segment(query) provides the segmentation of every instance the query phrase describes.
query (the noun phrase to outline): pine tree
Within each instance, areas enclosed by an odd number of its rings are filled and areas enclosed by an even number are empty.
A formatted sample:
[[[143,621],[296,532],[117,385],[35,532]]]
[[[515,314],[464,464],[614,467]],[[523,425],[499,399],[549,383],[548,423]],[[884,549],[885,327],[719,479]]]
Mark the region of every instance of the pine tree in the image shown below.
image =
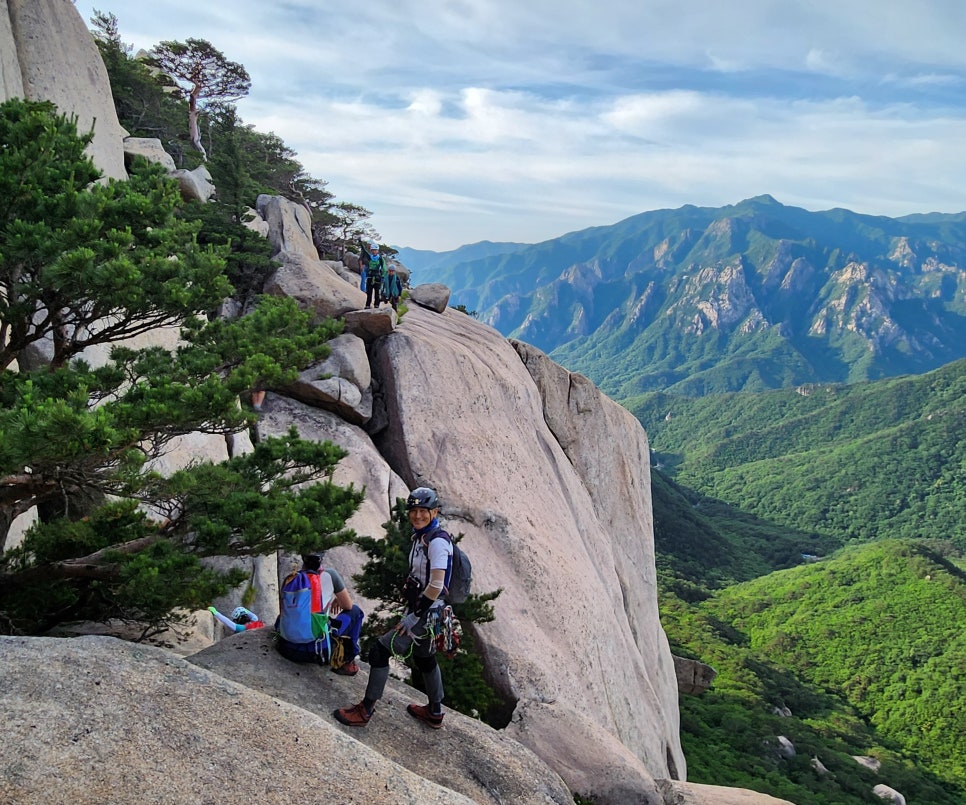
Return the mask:
[[[162,41],[152,50],[150,63],[170,77],[188,100],[189,132],[192,145],[207,161],[207,153],[201,142],[199,116],[205,104],[236,100],[245,96],[251,88],[251,80],[243,65],[229,60],[207,40],[190,38],[184,42],[172,41]]]
[[[0,105],[0,546],[14,518],[36,507],[41,519],[0,558],[0,632],[38,634],[63,621],[116,617],[140,621],[147,632],[183,619],[178,608],[197,609],[241,579],[201,568],[202,556],[264,554],[280,549],[326,548],[353,536],[343,525],[361,501],[361,492],[333,485],[330,474],[345,452],[331,444],[304,442],[293,433],[257,444],[253,452],[219,464],[201,463],[164,478],[150,468],[176,437],[195,432],[229,435],[247,427],[251,417],[238,406],[238,397],[255,387],[282,386],[329,351],[325,341],[342,330],[333,320],[313,326],[292,300],[262,299],[252,314],[231,321],[207,316],[233,290],[224,272],[227,248],[198,245],[198,225],[176,217],[181,194],[159,169],[141,166],[127,182],[98,183],[99,173],[83,151],[92,135],[78,136],[75,123],[48,104],[13,100]],[[181,345],[173,351],[155,347],[136,349],[120,342],[165,326],[181,326]],[[92,346],[111,347],[110,359],[94,368],[83,357]]]

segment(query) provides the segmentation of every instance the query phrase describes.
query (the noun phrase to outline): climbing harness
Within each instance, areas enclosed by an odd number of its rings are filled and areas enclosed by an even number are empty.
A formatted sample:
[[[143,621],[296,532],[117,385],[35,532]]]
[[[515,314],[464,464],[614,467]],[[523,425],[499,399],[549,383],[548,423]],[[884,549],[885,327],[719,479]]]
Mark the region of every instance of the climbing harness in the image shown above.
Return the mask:
[[[412,638],[407,651],[403,653],[398,652],[393,644],[398,633],[394,632],[390,639],[390,651],[393,657],[402,662],[407,661],[412,655],[416,640],[428,639],[435,642],[436,650],[449,659],[453,659],[458,652],[462,635],[462,629],[459,621],[455,616],[451,606],[447,605],[430,611],[426,620],[425,632],[420,638]]]
[[[426,620],[425,626],[426,630],[424,634],[419,638],[411,637],[408,650],[404,655],[397,652],[394,646],[394,641],[399,632],[394,632],[390,639],[390,651],[393,657],[399,661],[404,662],[412,656],[414,646],[417,640],[429,639],[430,641],[437,640],[436,633],[436,628],[437,617],[432,610]]]

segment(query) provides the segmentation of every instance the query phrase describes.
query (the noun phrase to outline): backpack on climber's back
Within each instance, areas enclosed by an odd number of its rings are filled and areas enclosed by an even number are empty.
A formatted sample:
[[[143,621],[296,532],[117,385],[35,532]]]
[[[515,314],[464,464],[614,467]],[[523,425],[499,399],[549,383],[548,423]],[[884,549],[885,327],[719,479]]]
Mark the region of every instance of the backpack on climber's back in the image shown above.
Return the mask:
[[[313,585],[309,574],[304,571],[296,571],[289,575],[284,582],[280,596],[280,612],[277,628],[278,632],[277,649],[286,658],[296,662],[309,662],[328,663],[331,652],[328,618],[326,612],[312,612]]]
[[[449,539],[453,549],[451,572],[448,585],[444,590],[442,598],[449,604],[459,604],[465,602],[470,593],[472,582],[472,564],[467,554],[463,551],[452,537],[444,531],[439,530],[430,537],[430,541],[438,537]]]

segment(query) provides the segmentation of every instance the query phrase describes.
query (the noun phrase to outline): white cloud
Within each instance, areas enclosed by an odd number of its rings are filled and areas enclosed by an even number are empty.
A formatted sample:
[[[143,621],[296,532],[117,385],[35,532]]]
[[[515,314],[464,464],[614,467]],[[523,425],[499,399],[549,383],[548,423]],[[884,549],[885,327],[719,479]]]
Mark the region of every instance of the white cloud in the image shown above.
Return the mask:
[[[958,0],[923,0],[916,4],[862,0],[694,0],[685,6],[670,0],[620,0],[591,4],[581,0],[452,0],[437,5],[415,0],[235,2],[230,4],[161,0],[135,5],[123,0],[79,0],[77,7],[86,20],[94,6],[117,14],[122,38],[144,48],[164,39],[205,38],[251,72],[254,88],[238,109],[245,121],[282,137],[312,174],[325,179],[338,198],[362,204],[374,212],[373,223],[391,243],[441,249],[483,239],[536,241],[661,207],[729,204],[762,192],[811,209],[844,206],[863,212],[896,215],[937,209],[955,212],[966,207],[960,189],[966,182],[966,160],[961,151],[966,118],[958,93],[966,74],[966,7]]]
[[[412,114],[434,118],[438,117],[442,111],[442,97],[439,92],[431,89],[422,88],[415,91],[409,104],[406,108],[406,111]]]

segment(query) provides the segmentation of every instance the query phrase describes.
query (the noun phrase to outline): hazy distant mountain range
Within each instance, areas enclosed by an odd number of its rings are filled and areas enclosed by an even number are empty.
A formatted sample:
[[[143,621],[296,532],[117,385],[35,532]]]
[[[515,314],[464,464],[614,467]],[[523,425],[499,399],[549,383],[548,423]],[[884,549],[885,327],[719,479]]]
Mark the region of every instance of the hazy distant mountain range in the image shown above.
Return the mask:
[[[443,254],[402,248],[398,257],[414,272],[414,282],[439,281],[451,286],[453,306],[461,304],[503,333],[536,345],[572,370],[581,371],[618,399],[654,389],[698,396],[714,392],[776,388],[812,382],[848,382],[927,371],[966,355],[966,214],[916,214],[900,218],[861,215],[842,209],[814,212],[783,205],[767,194],[721,208],[686,207],[642,213],[610,226],[595,227],[538,244],[478,243]]]

